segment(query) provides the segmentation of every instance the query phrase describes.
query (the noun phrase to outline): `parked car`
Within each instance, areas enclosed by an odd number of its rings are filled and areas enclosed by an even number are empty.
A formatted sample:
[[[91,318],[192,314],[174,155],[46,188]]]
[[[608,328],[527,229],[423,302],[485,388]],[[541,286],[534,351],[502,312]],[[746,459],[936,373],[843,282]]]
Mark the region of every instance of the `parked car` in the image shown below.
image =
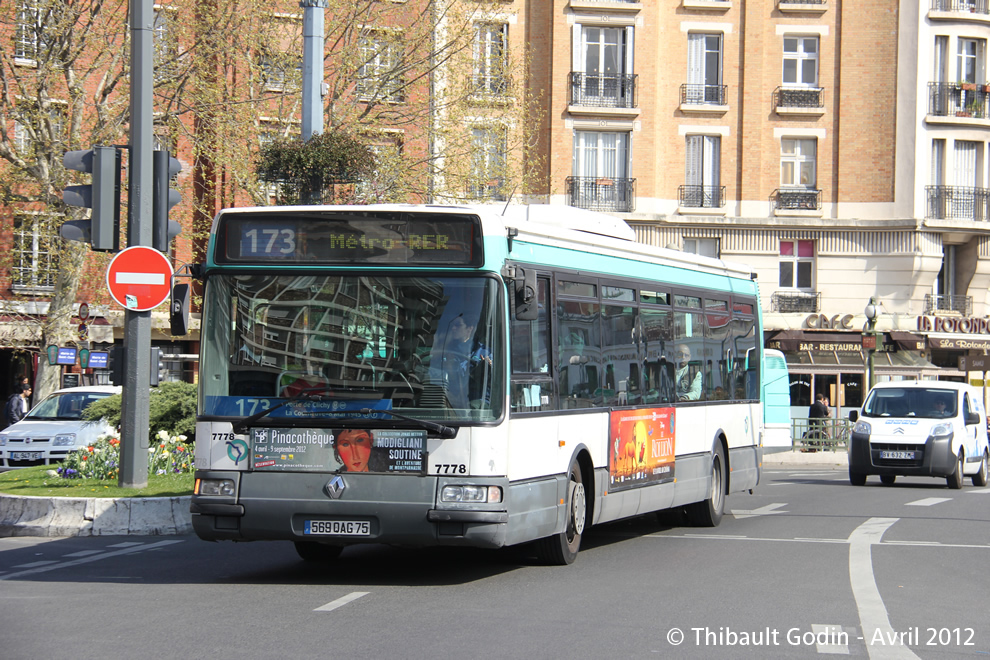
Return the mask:
[[[94,402],[121,392],[123,388],[116,386],[84,386],[57,390],[48,396],[31,409],[24,418],[0,432],[0,468],[20,468],[59,462],[69,454],[95,441],[99,436],[114,431],[112,427],[104,421],[87,421],[82,418],[83,411]]]
[[[949,488],[962,488],[964,476],[969,476],[975,486],[987,486],[990,457],[988,446],[987,416],[980,390],[966,384],[944,381],[900,381],[878,384],[872,388],[860,412],[850,411],[849,419],[855,423],[848,447],[849,478],[853,485],[864,485],[868,475],[879,475],[882,483],[893,484],[897,475],[944,477]]]

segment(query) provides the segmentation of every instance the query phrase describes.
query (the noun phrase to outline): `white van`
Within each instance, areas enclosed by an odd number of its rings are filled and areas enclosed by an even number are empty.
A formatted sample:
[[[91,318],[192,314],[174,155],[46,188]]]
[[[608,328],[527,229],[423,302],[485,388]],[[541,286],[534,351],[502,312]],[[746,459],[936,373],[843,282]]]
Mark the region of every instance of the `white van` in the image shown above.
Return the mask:
[[[897,475],[945,477],[949,488],[962,488],[964,475],[971,477],[975,486],[987,485],[990,454],[988,447],[987,419],[981,391],[966,384],[944,381],[901,381],[878,384],[871,389],[861,411],[851,411],[848,418],[855,423],[848,446],[849,479],[853,485],[864,485],[868,475],[879,475],[882,483],[893,484]]]

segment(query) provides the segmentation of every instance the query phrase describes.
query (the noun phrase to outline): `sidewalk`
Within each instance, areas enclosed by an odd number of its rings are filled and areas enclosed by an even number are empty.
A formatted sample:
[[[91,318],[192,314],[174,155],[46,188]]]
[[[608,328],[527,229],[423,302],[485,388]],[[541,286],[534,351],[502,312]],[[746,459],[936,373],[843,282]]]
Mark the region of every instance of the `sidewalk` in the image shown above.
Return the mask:
[[[192,533],[190,506],[191,496],[152,498],[55,498],[19,496],[0,494],[0,537],[23,536],[49,537],[131,535],[172,535]]]
[[[765,451],[762,464],[766,467],[800,465],[831,466],[839,466],[844,467],[848,466],[848,458],[847,453],[844,449],[839,451],[802,451],[788,450],[772,453]]]

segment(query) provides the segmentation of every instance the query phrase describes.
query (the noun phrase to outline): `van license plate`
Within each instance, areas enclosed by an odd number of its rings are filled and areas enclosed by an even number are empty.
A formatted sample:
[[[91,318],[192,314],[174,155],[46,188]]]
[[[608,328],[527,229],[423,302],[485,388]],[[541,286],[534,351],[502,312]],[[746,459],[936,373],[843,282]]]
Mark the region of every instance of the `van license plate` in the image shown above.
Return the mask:
[[[880,458],[885,459],[890,459],[911,460],[915,459],[915,451],[880,451]]]
[[[304,526],[304,534],[309,535],[365,536],[370,536],[370,521],[344,521],[322,520],[306,520]]]
[[[39,460],[43,458],[43,452],[10,452],[10,460]]]

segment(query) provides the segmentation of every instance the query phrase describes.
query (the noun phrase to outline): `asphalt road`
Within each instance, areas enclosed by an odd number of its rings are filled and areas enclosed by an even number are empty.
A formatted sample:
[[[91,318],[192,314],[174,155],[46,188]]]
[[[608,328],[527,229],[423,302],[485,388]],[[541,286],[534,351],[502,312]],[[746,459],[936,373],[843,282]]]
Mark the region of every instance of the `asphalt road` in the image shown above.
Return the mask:
[[[876,658],[990,658],[990,488],[945,489],[944,480],[900,478],[892,487],[871,479],[865,487],[850,486],[844,469],[787,467],[769,470],[753,495],[731,495],[722,525],[713,529],[682,527],[677,515],[647,516],[591,529],[574,566],[542,567],[522,548],[493,551],[438,549],[417,550],[375,546],[350,548],[332,565],[302,563],[289,543],[210,544],[193,537],[0,538],[0,657],[10,660],[25,658],[403,658],[797,658],[836,655]]]

